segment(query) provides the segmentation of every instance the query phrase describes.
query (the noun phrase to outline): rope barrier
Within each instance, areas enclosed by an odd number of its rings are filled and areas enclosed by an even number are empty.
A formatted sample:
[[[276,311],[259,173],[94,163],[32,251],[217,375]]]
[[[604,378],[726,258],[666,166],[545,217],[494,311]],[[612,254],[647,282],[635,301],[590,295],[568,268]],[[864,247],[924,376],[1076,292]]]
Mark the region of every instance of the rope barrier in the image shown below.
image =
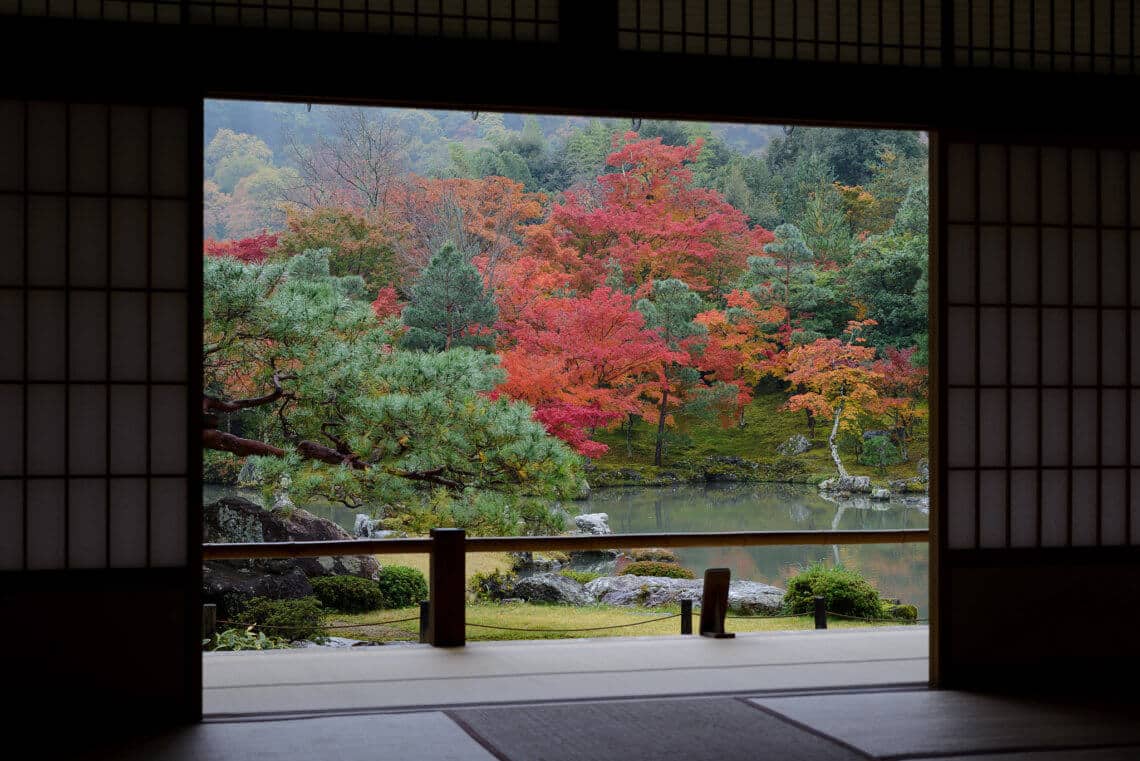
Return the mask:
[[[282,630],[295,629],[308,629],[313,627],[306,625],[274,625],[232,621],[220,619],[216,622],[220,625],[225,624],[235,627]],[[385,625],[419,620],[418,616],[391,620],[350,624],[325,625],[318,628],[325,629],[354,629],[369,626]]]
[[[530,628],[508,627],[473,623],[468,621],[465,626],[489,629],[508,631],[531,632],[578,632],[606,630],[638,626],[650,623],[678,618],[682,615],[679,613],[638,622],[594,627],[578,628]]]
[[[929,621],[929,619],[916,619],[912,621],[903,619],[887,618],[872,618],[838,613],[830,611],[826,611],[827,615],[841,618],[874,622],[886,622],[901,625],[913,625],[922,622],[924,623]]]

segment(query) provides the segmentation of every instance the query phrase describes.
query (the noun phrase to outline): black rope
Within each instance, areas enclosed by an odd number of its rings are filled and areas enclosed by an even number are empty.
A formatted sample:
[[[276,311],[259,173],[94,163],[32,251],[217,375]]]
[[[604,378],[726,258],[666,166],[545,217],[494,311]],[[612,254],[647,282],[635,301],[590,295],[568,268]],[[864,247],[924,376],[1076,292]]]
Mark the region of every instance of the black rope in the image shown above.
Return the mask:
[[[224,620],[218,620],[217,624],[225,624],[235,627],[266,629],[308,629],[312,628],[329,629],[353,629],[370,626],[384,625],[419,620],[418,616],[382,621],[347,624],[326,625],[318,627],[313,627],[309,625],[274,625]]]
[[[465,626],[507,631],[532,632],[576,632],[606,630],[638,626],[650,623],[668,620],[680,617],[680,613],[670,615],[643,621],[604,626],[580,628],[526,628],[498,626],[466,622]]]

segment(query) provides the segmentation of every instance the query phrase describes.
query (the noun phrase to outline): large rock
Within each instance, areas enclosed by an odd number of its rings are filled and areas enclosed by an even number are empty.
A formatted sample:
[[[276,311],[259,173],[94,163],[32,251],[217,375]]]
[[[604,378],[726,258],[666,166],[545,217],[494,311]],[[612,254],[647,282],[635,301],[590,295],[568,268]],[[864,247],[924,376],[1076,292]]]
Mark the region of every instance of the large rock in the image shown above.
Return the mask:
[[[250,597],[267,597],[277,599],[293,599],[313,594],[308,578],[329,575],[353,575],[376,579],[380,566],[372,556],[358,556],[305,558],[210,561],[203,564],[203,601],[219,605],[219,616],[231,620]],[[203,541],[209,543],[248,543],[353,539],[350,534],[332,522],[301,509],[282,511],[265,510],[253,502],[237,497],[226,497],[203,507]]]
[[[819,486],[820,491],[830,492],[871,493],[871,480],[869,476],[847,476],[845,477],[837,477],[825,480]]]
[[[588,605],[593,603],[593,597],[586,592],[582,584],[569,578],[553,573],[542,573],[520,579],[514,586],[514,595],[528,602],[538,602],[577,605]]]
[[[703,458],[699,465],[702,476],[707,482],[747,482],[756,481],[759,477],[759,463],[751,460],[736,456],[717,455]]]
[[[777,446],[776,450],[778,454],[789,456],[802,454],[811,449],[811,441],[803,435],[797,433],[786,440]]]
[[[871,500],[882,501],[889,500],[891,496],[890,490],[883,488],[874,488],[871,492]]]
[[[574,516],[574,523],[578,530],[584,533],[595,535],[607,535],[612,533],[608,523],[608,513],[588,513]]]
[[[692,580],[663,577],[620,575],[595,579],[585,586],[585,591],[600,603],[622,606],[642,606],[651,607],[673,604],[685,599],[693,600],[699,605],[703,590],[703,580],[697,579]],[[729,609],[742,614],[776,613],[781,609],[784,595],[783,590],[761,583],[736,579],[729,584]]]

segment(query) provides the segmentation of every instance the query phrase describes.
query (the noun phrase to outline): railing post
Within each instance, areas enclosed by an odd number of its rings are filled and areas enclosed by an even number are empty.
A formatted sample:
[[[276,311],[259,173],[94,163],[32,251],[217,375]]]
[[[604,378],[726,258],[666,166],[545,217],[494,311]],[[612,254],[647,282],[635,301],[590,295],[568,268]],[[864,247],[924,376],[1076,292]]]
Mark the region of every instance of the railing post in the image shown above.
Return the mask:
[[[428,600],[424,600],[419,603],[419,643],[427,643],[429,639],[430,603]]]
[[[728,595],[730,579],[730,568],[713,568],[705,570],[700,621],[700,635],[715,638],[734,638],[735,634],[726,632],[724,628],[725,617],[728,609]]]
[[[432,546],[429,565],[430,569],[428,640],[431,645],[438,647],[464,646],[465,639],[465,531],[461,529],[445,529],[437,528],[431,530]]]
[[[827,620],[826,599],[822,596],[814,596],[814,607],[815,629],[820,630],[827,629]]]
[[[681,607],[680,616],[681,635],[691,635],[693,630],[692,627],[692,599],[682,599],[680,602]]]
[[[203,604],[202,609],[202,639],[213,640],[216,635],[217,629],[217,617],[215,604]]]

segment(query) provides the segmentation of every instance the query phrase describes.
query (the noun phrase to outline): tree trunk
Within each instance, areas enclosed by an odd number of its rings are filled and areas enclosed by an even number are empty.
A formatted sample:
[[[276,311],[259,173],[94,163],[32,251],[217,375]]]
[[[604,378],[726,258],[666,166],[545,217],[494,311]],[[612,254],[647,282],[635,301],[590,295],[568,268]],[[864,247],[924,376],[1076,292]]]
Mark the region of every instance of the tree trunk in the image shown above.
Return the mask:
[[[626,422],[623,426],[625,433],[625,440],[626,444],[627,458],[632,458],[633,453],[632,448],[632,442],[634,423],[634,418],[633,414],[628,414]]]
[[[835,410],[833,425],[828,441],[830,452],[840,477],[848,479],[849,475],[842,464],[838,451],[837,438],[841,415],[844,406],[841,400]]]
[[[664,434],[668,396],[668,387],[667,384],[663,390],[659,411],[659,417],[654,464],[661,467],[663,458],[663,446]]]
[[[809,439],[814,439],[816,422],[814,413],[811,409],[805,407],[806,419]]]

